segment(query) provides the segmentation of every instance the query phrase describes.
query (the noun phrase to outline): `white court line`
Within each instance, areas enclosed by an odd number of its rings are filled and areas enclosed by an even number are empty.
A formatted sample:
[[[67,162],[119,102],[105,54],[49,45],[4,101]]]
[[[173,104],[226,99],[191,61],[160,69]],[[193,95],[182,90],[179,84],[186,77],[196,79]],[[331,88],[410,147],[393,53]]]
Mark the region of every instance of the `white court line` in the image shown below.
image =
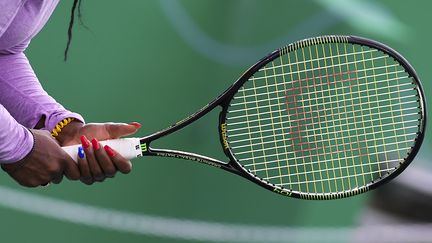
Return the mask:
[[[162,12],[168,21],[179,36],[192,49],[211,60],[230,66],[241,66],[243,67],[252,61],[256,61],[264,55],[273,50],[289,43],[289,40],[296,40],[300,37],[305,38],[311,35],[317,35],[324,32],[341,21],[339,17],[334,15],[329,11],[324,10],[310,15],[303,21],[281,31],[280,36],[274,37],[270,37],[265,43],[250,46],[238,45],[222,42],[207,33],[206,30],[201,28],[187,11],[180,1],[160,0],[159,2]],[[247,18],[247,15],[241,15],[248,12],[243,10],[255,7],[248,2],[239,2],[230,10],[238,12],[237,18]],[[233,27],[240,28],[242,26],[236,26],[233,22]]]
[[[231,224],[194,220],[163,217],[103,208],[46,197],[33,193],[29,193],[0,186],[0,206],[60,221],[96,227],[102,229],[134,234],[195,241],[208,242],[264,242],[268,243],[277,242],[330,242],[334,243],[339,242],[429,242],[432,237],[432,224],[417,225],[413,224],[399,225],[375,225],[356,227],[298,227]]]
[[[342,228],[295,228],[289,227],[231,224],[154,216],[93,206],[51,198],[32,193],[29,193],[0,186],[0,206],[41,216],[66,222],[97,227],[103,229],[136,234],[196,241],[217,242],[286,242],[287,240],[297,242],[344,242],[353,230]]]
[[[227,65],[236,66],[243,66],[280,46],[288,44],[288,41],[317,35],[325,32],[332,27],[341,22],[348,23],[355,29],[360,32],[377,34],[399,42],[405,42],[410,33],[409,29],[390,12],[386,9],[385,5],[373,1],[341,0],[315,0],[316,3],[323,6],[324,10],[309,16],[302,22],[282,30],[279,36],[266,41],[265,43],[252,46],[244,46],[221,42],[202,29],[190,15],[180,1],[160,0],[159,2],[162,12],[179,36],[192,49],[211,60]],[[237,11],[237,18],[242,19],[238,22],[244,22],[248,12],[244,9],[260,11],[252,8],[255,6],[247,1],[244,2],[240,1],[236,4],[233,4],[234,11]],[[241,26],[233,25],[235,28],[241,28]],[[237,29],[231,31],[237,31]]]

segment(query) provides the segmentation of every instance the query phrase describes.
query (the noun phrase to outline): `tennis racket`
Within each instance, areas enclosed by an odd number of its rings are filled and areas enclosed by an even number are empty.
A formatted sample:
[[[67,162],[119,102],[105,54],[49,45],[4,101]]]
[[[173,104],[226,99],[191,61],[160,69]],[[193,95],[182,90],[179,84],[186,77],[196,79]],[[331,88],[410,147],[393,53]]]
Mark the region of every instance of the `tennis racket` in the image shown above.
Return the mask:
[[[276,193],[296,198],[321,200],[347,197],[365,192],[387,182],[401,173],[415,157],[423,141],[426,121],[426,111],[424,93],[419,79],[414,69],[398,52],[376,41],[354,36],[321,36],[292,43],[269,54],[247,70],[235,83],[214,100],[195,113],[167,128],[142,138],[129,138],[104,141],[129,159],[144,156],[159,156],[186,159],[210,165],[234,173]],[[153,141],[170,134],[201,118],[218,106],[222,107],[218,124],[219,136],[223,151],[228,158],[226,162],[198,154],[181,151],[154,148],[150,146]],[[77,159],[77,145],[64,148],[73,158]]]

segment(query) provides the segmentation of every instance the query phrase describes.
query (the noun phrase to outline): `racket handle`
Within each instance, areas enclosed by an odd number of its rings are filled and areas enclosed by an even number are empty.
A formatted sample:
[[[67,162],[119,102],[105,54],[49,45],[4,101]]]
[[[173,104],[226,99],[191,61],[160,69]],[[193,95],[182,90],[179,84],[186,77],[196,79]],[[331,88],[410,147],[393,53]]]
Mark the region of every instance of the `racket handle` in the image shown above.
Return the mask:
[[[119,139],[113,139],[111,140],[99,141],[103,148],[103,146],[107,145],[114,149],[115,150],[124,157],[129,160],[138,157],[142,155],[140,143],[140,139],[138,138],[123,138]],[[71,145],[73,146],[68,146],[62,147],[67,154],[77,162],[78,156],[78,148],[82,145]]]

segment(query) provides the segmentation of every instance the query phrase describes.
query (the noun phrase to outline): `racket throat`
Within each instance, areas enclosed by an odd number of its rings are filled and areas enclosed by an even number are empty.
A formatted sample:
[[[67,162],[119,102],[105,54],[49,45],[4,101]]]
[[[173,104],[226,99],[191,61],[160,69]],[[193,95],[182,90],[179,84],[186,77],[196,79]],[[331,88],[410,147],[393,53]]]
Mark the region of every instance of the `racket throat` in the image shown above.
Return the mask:
[[[146,152],[143,151],[143,155],[154,156],[167,157],[176,158],[194,161],[205,164],[213,166],[213,167],[222,168],[228,166],[224,162],[205,156],[193,153],[192,153],[181,151],[174,150],[160,149],[147,148]]]

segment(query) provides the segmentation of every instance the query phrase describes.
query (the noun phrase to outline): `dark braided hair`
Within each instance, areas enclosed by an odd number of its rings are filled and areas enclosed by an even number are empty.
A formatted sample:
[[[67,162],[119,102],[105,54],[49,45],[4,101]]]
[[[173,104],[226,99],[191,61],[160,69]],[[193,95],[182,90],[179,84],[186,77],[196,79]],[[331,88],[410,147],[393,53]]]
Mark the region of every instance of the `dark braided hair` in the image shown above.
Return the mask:
[[[83,24],[82,20],[81,5],[81,0],[74,0],[73,5],[71,11],[71,15],[68,30],[68,38],[66,47],[64,53],[64,61],[67,61],[68,55],[68,53],[70,46],[72,38],[72,33],[75,17],[75,13],[78,6],[78,17],[81,25],[82,24]]]

